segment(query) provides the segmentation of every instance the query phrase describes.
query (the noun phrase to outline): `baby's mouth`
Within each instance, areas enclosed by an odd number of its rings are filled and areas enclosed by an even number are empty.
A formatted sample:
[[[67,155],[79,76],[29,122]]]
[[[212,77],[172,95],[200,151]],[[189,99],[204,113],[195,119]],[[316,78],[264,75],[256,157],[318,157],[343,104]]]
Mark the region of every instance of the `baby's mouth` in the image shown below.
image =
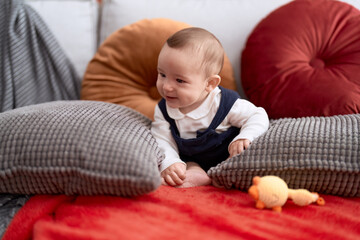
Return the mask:
[[[167,101],[168,100],[172,100],[176,99],[176,97],[168,96],[166,96]]]

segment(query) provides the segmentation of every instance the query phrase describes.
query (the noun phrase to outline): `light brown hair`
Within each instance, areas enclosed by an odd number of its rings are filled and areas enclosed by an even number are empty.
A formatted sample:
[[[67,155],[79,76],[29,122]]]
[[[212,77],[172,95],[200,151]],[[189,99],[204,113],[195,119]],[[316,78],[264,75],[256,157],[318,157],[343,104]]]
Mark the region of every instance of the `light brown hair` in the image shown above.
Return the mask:
[[[189,48],[189,50],[202,55],[202,61],[201,66],[205,71],[208,76],[219,74],[223,66],[224,62],[224,50],[220,42],[213,34],[206,30],[201,28],[194,27],[190,27],[181,30],[172,35],[166,42],[169,47],[178,49]]]

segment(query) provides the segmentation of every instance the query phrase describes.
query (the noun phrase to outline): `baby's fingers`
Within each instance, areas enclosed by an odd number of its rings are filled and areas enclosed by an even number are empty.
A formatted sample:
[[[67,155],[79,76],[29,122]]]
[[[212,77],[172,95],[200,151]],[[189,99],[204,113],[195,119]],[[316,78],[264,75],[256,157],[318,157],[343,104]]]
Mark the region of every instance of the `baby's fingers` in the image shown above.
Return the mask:
[[[161,184],[164,185],[168,185],[167,182],[166,182],[164,177],[162,177],[161,180]]]
[[[165,181],[167,185],[174,186],[176,186],[176,184],[173,180],[170,175],[166,175],[164,178]]]
[[[250,143],[250,141],[246,139],[242,140],[240,140],[233,142],[230,146],[229,150],[230,158],[236,155],[241,153],[243,151],[249,147]]]
[[[244,144],[244,149],[247,149],[249,147],[250,143],[250,141],[246,139],[247,140],[244,140],[243,146]]]
[[[236,141],[238,142],[233,142],[235,143],[231,144],[230,151],[230,158],[240,153],[241,153],[241,152],[244,148],[244,146],[242,141]]]
[[[180,178],[175,172],[173,172],[170,174],[165,176],[164,178],[167,184],[171,185],[172,186],[180,185],[183,184],[183,180],[181,179]]]
[[[186,168],[185,170],[181,169],[177,169],[176,168],[175,173],[179,179],[184,180],[186,176],[185,171],[186,173]]]

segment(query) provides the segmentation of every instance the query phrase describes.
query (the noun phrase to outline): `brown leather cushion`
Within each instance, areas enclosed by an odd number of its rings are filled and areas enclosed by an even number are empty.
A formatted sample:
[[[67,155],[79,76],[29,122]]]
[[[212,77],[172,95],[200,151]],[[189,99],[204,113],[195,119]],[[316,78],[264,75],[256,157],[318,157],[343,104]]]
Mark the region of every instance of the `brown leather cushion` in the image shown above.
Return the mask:
[[[161,98],[156,88],[157,72],[157,63],[158,55],[167,38],[177,31],[184,28],[189,27],[189,25],[181,22],[174,21],[169,19],[160,18],[158,19],[145,19],[124,27],[110,35],[99,48],[93,59],[90,62],[85,73],[82,85],[81,95],[81,99],[86,100],[93,100],[109,102],[124,105],[137,110],[151,119],[153,119],[154,110],[155,106]],[[221,86],[231,89],[236,90],[236,86],[232,67],[229,59],[225,56],[224,68],[220,74],[222,78]]]

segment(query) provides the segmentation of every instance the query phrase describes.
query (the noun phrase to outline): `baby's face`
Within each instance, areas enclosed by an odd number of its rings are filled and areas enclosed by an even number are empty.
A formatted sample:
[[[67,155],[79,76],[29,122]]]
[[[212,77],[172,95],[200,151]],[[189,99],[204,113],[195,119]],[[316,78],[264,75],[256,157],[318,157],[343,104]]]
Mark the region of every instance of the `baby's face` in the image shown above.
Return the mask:
[[[165,44],[159,55],[158,62],[158,69],[157,88],[161,96],[166,99],[168,105],[173,108],[178,108],[181,112],[186,113],[190,112],[200,106],[203,101],[206,97],[208,93],[206,89],[208,82],[203,68],[201,68],[201,60],[196,54],[192,54],[192,52],[180,49],[171,48]]]

